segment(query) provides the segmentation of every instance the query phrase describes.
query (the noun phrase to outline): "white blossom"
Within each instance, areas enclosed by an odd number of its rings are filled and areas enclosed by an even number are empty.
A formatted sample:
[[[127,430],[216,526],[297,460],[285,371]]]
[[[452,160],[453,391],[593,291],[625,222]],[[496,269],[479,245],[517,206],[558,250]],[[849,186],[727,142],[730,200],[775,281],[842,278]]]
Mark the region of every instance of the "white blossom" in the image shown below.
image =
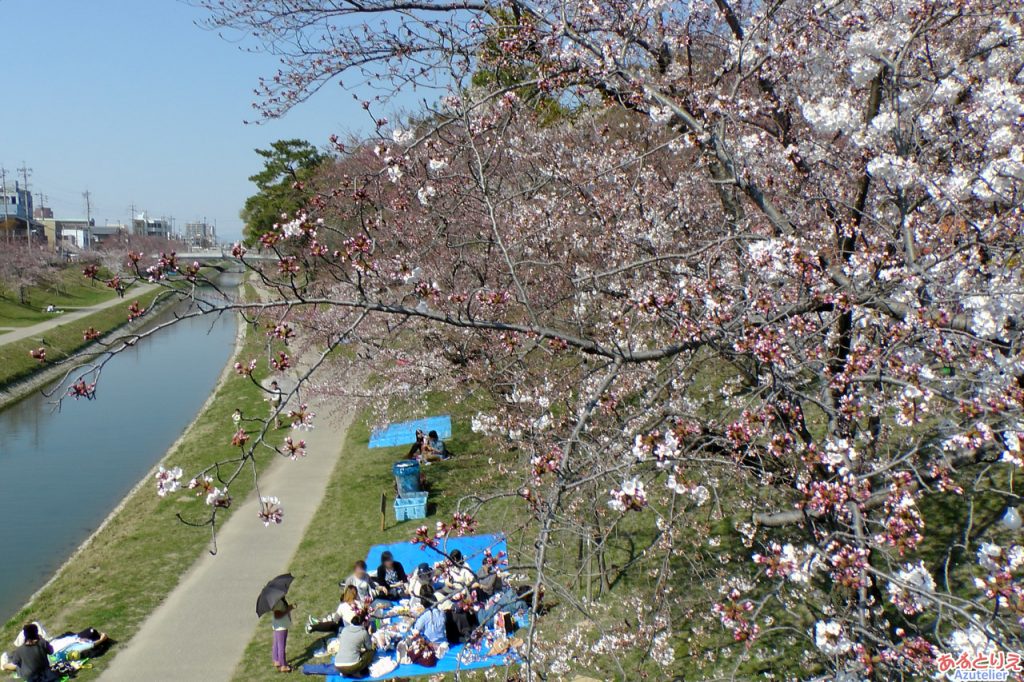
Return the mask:
[[[415,134],[413,130],[409,129],[398,129],[396,128],[391,135],[393,141],[398,144],[405,145],[411,143],[415,138]]]
[[[846,636],[841,624],[835,621],[830,620],[815,622],[814,632],[815,644],[826,656],[840,656],[846,654],[853,648],[853,644]]]
[[[431,185],[426,185],[417,191],[417,198],[420,204],[425,206],[429,205],[430,201],[437,195],[437,190]]]

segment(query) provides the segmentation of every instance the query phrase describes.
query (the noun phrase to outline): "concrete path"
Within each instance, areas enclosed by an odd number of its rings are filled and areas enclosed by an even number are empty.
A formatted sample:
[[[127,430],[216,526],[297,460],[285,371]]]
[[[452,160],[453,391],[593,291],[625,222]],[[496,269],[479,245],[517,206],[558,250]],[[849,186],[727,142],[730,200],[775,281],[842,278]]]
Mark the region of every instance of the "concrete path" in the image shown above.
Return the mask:
[[[80,319],[96,312],[122,304],[126,308],[135,299],[148,293],[160,285],[147,283],[136,286],[127,292],[124,299],[116,297],[95,305],[76,309],[62,314],[55,314],[52,318],[31,326],[16,328],[3,328],[13,330],[0,334],[0,345],[6,344],[28,338],[45,338],[45,333],[57,327]]]
[[[143,623],[138,633],[123,647],[114,647],[115,658],[100,678],[104,682],[155,680],[162,682],[229,682],[257,627],[269,627],[269,623],[256,619],[255,602],[259,591],[269,579],[286,572],[304,534],[324,496],[332,471],[339,457],[354,410],[350,404],[338,405],[336,401],[311,405],[317,415],[313,431],[297,433],[307,442],[308,456],[298,462],[279,457],[260,478],[261,492],[281,499],[285,519],[280,526],[264,527],[257,517],[257,502],[254,494],[244,501],[218,533],[218,556],[202,555],[164,602]],[[270,666],[270,651],[266,651],[266,665]]]

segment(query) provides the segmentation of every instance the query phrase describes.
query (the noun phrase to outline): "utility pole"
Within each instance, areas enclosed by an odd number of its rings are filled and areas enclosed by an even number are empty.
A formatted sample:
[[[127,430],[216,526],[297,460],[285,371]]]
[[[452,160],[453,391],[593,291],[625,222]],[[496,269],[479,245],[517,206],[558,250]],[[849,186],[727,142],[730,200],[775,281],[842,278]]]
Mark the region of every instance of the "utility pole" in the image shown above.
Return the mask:
[[[24,208],[26,217],[26,228],[28,244],[30,248],[32,244],[32,212],[29,205],[29,200],[30,194],[28,177],[32,171],[23,160],[22,167],[17,170],[22,174],[25,196]]]
[[[132,235],[134,235],[134,229],[135,213],[136,207],[133,201],[129,207],[130,215],[124,237],[125,245],[130,244]]]
[[[82,195],[85,201],[86,211],[86,226],[83,232],[84,236],[82,249],[87,251],[91,237],[91,192],[87,189]]]
[[[6,234],[8,243],[10,243],[11,236],[8,222],[9,218],[8,207],[8,197],[6,187],[6,171],[4,167],[0,165],[0,188],[1,186],[0,193],[2,196],[4,207],[4,230]]]

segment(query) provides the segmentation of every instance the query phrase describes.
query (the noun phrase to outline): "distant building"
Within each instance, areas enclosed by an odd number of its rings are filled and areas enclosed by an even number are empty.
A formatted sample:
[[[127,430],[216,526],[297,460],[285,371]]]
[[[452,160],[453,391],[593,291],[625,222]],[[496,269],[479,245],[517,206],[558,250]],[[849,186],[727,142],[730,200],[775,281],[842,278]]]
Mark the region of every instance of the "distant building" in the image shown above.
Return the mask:
[[[95,221],[82,218],[77,219],[69,218],[59,219],[47,218],[42,220],[45,232],[47,243],[56,250],[65,251],[78,251],[91,249],[93,245],[92,233],[95,228]]]
[[[155,237],[165,239],[172,239],[173,233],[173,229],[171,221],[167,218],[151,219],[144,213],[132,219],[132,235],[139,236]]]
[[[97,247],[114,244],[125,244],[129,233],[128,227],[123,224],[114,224],[108,223],[104,225],[94,225],[91,229],[92,243],[93,247]]]
[[[0,205],[2,209],[0,216],[0,223],[4,232],[16,237],[24,238],[30,234],[33,238],[44,239],[43,225],[33,217],[33,201],[32,194],[15,182],[15,186],[12,192],[8,187],[0,187]]]
[[[40,206],[35,208],[33,212],[34,217],[38,220],[46,219],[50,219],[54,218],[54,214],[52,208],[48,207],[44,207]]]
[[[185,225],[185,242],[191,246],[201,248],[210,248],[217,245],[216,231],[215,226],[204,222],[192,222]]]

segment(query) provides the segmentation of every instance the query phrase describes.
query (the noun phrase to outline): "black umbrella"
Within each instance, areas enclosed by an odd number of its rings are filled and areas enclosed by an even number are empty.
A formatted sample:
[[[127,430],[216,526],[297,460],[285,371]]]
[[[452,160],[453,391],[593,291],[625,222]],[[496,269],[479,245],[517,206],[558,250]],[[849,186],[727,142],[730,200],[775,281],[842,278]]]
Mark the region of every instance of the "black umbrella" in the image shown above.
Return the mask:
[[[294,579],[290,572],[276,577],[267,583],[260,593],[256,603],[256,611],[258,618],[273,610],[273,607],[286,595],[291,584]]]

